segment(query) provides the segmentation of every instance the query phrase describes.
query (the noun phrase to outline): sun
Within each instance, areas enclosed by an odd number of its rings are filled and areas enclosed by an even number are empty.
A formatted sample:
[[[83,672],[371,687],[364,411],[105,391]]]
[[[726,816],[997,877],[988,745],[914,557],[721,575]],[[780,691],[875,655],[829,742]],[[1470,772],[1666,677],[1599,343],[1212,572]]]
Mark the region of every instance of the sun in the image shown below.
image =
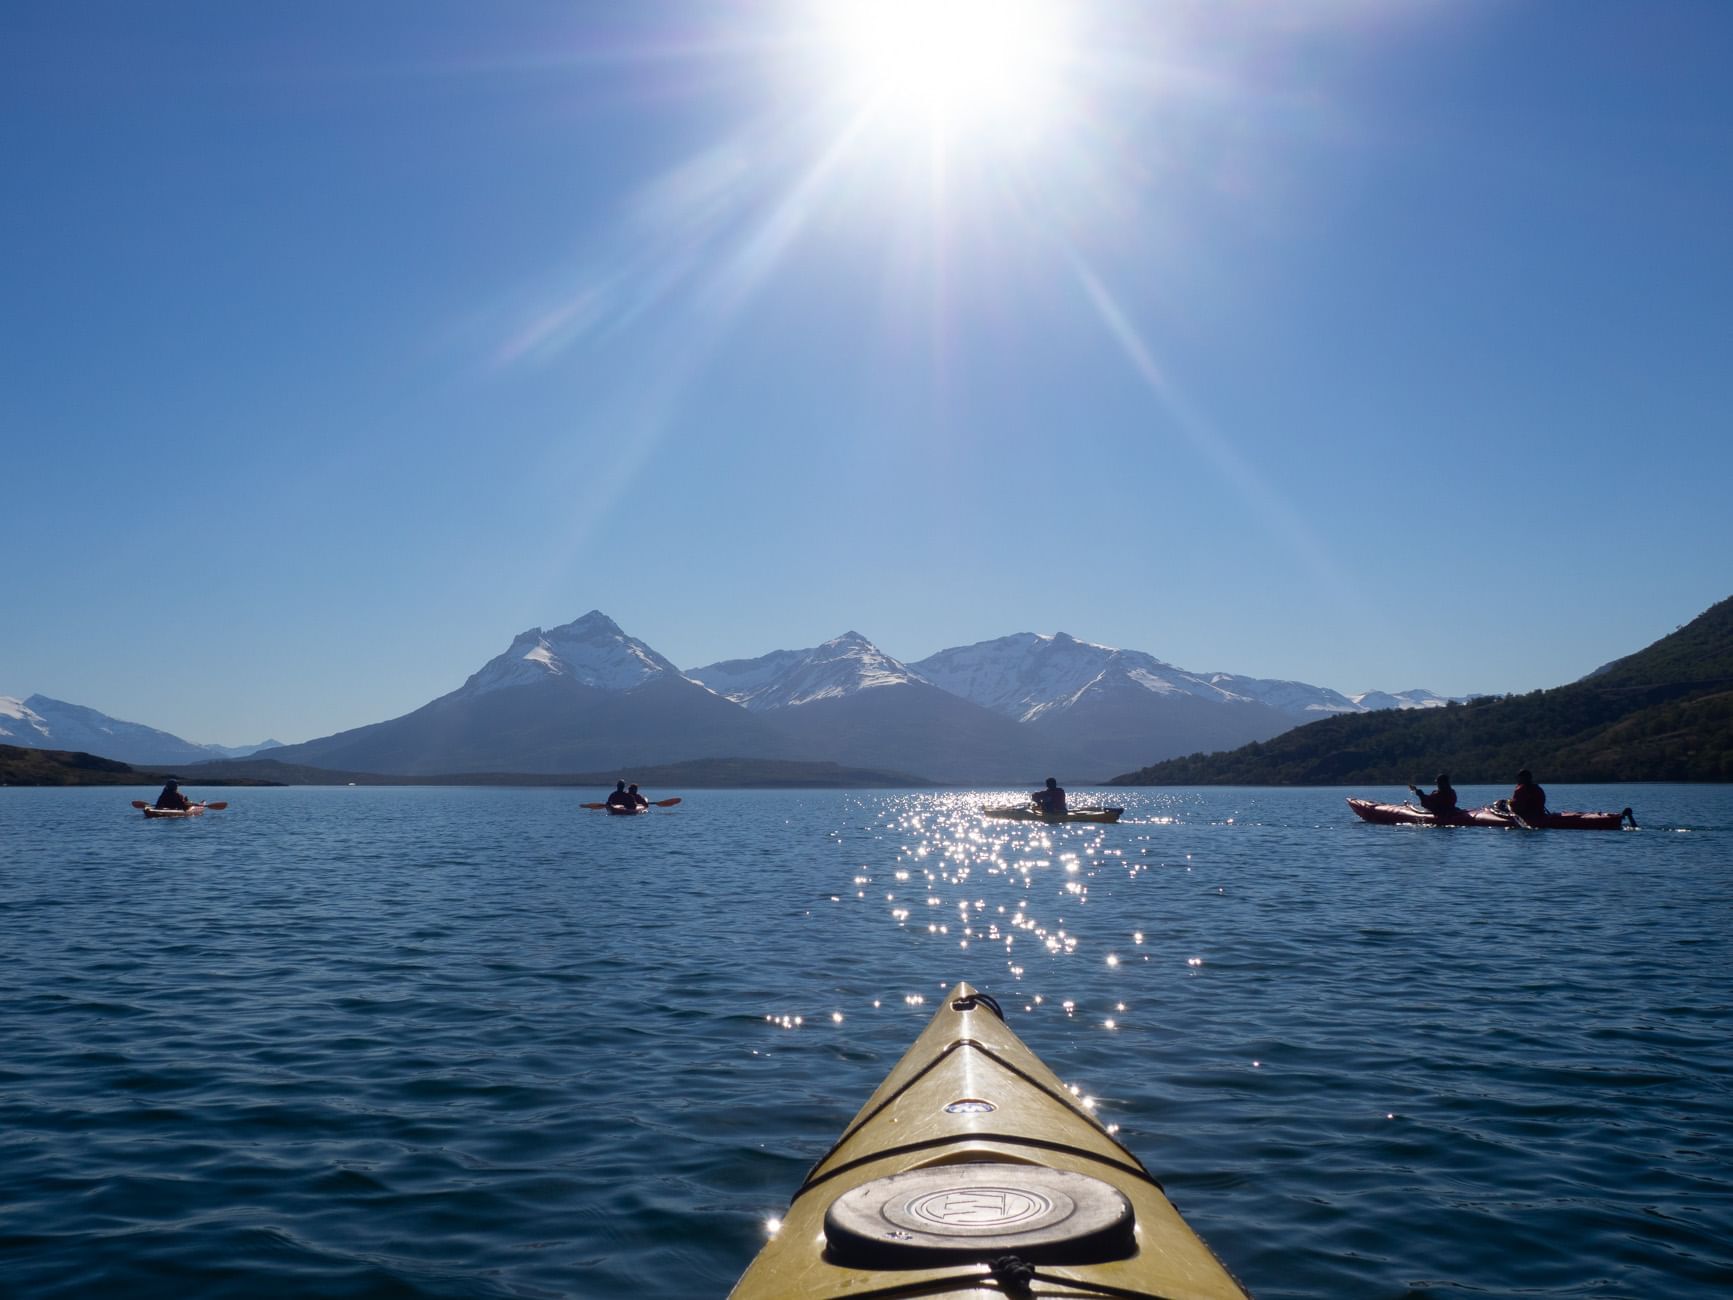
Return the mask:
[[[869,115],[886,124],[914,127],[949,136],[1026,131],[1051,113],[1064,45],[1058,0],[834,0],[829,10],[842,90]]]

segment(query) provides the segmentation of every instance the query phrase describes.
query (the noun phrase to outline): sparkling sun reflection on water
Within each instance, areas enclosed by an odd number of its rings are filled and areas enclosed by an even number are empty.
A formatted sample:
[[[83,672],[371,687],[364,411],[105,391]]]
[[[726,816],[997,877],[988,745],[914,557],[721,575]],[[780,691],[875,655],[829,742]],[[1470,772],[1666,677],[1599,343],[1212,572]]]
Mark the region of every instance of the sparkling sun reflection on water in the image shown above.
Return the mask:
[[[849,903],[866,911],[865,923],[894,930],[901,939],[925,950],[926,960],[897,962],[895,969],[944,970],[994,992],[1010,1015],[1058,1015],[1069,1025],[1117,1036],[1140,1028],[1134,970],[1167,963],[1180,978],[1202,974],[1195,935],[1169,933],[1163,923],[1161,889],[1145,886],[1174,872],[1186,878],[1186,893],[1223,888],[1199,883],[1189,854],[1163,850],[1164,833],[1177,822],[1174,814],[1142,808],[1115,825],[1076,823],[1061,825],[984,819],[983,807],[1017,800],[1019,794],[970,792],[876,797],[861,804],[870,817],[871,853],[859,853],[851,863]],[[781,1029],[823,1028],[840,1021],[845,1011],[800,1010],[764,1016]],[[918,1012],[953,981],[947,978],[890,994]],[[1098,972],[1084,977],[1080,961]],[[846,896],[832,894],[828,901],[840,905]]]

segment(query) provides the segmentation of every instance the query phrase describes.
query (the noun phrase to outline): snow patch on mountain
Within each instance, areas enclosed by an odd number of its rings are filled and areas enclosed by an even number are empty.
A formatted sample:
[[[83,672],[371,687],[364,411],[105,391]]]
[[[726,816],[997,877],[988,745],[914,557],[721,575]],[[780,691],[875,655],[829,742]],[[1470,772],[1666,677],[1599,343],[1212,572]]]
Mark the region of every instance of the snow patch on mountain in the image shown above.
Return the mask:
[[[1049,635],[1022,633],[946,650],[910,665],[914,670],[942,688],[999,713],[1026,722],[1070,708],[1097,694],[1133,687],[1159,694],[1182,694],[1225,703],[1241,698],[1233,692],[1143,653],[1087,642],[1061,632]]]
[[[751,701],[762,695],[774,693],[777,683],[804,663],[811,651],[778,650],[755,658],[721,661],[699,668],[688,669],[685,675],[736,703],[752,707]]]
[[[1467,700],[1441,696],[1429,690],[1417,688],[1398,692],[1367,691],[1349,697],[1364,711],[1375,711],[1391,709],[1424,709],[1441,708],[1453,703],[1463,703]]]
[[[0,742],[29,747],[40,747],[47,744],[49,724],[20,698],[0,695]]]
[[[1062,632],[1050,635],[1023,633],[941,651],[910,666],[943,689],[1025,723],[1064,712],[1087,700],[1134,688],[1162,695],[1188,695],[1216,703],[1261,703],[1303,723],[1322,717],[1388,708],[1439,707],[1449,701],[1429,691],[1369,692],[1354,696],[1299,681],[1257,678],[1224,672],[1192,673],[1142,652],[1087,642]]]
[[[134,764],[175,764],[251,754],[276,742],[240,747],[196,744],[156,728],[111,717],[95,709],[36,694],[22,700],[8,696],[0,697],[0,742],[26,747],[85,752]]]
[[[1222,673],[1211,674],[1211,680],[1241,695],[1258,700],[1304,721],[1341,714],[1352,714],[1393,709],[1438,708],[1454,702],[1462,702],[1419,688],[1399,692],[1367,691],[1351,695],[1297,681],[1252,678]]]
[[[609,617],[594,609],[573,622],[553,629],[533,628],[518,635],[505,652],[491,660],[468,679],[458,693],[473,696],[511,687],[537,684],[562,677],[582,686],[626,692],[664,675],[683,676],[671,662],[638,639],[627,635]]]
[[[1332,689],[1291,680],[1254,678],[1241,675],[1216,672],[1207,675],[1209,681],[1240,697],[1256,700],[1304,722],[1332,715],[1365,711],[1349,697]]]
[[[887,655],[858,632],[850,631],[819,646],[804,650],[778,650],[754,659],[724,661],[687,671],[687,676],[754,712],[795,707],[820,700],[840,698],[864,691],[905,684],[933,684],[901,662]]]

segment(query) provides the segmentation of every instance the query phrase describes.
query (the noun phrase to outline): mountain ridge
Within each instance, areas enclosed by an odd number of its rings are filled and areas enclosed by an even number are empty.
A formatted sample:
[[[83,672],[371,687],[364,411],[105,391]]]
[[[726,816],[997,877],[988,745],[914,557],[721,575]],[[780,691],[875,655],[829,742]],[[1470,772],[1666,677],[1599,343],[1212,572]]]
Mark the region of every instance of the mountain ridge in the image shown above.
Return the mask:
[[[1150,764],[1112,779],[1114,785],[1209,785],[1396,784],[1447,771],[1461,784],[1513,781],[1517,771],[1527,766],[1544,782],[1733,781],[1733,597],[1727,598],[1667,636],[1572,683],[1519,696],[1487,697],[1439,708],[1335,717],[1226,753],[1192,755]]]
[[[240,757],[277,747],[279,742],[270,739],[253,746],[234,747],[195,743],[149,725],[117,719],[88,706],[69,703],[37,693],[25,698],[0,695],[0,743],[61,752],[101,753],[104,757],[131,763],[194,763],[221,757]]]
[[[1311,708],[1363,708],[1336,692],[1299,683],[1189,673],[1146,653],[1100,645],[1068,635],[1024,633],[943,651],[913,666],[898,660],[852,629],[806,650],[777,650],[753,659],[723,661],[685,671],[596,608],[568,623],[522,631],[453,690],[406,714],[270,750],[286,766],[421,777],[450,772],[557,773],[695,760],[826,762],[942,782],[1037,782],[1047,774],[1088,782],[1157,757],[1225,748],[1285,732]],[[158,732],[163,743],[149,753],[133,750],[113,756],[187,765],[237,753],[191,746]],[[22,743],[53,743],[47,729],[31,725]],[[62,744],[99,753],[102,744]]]

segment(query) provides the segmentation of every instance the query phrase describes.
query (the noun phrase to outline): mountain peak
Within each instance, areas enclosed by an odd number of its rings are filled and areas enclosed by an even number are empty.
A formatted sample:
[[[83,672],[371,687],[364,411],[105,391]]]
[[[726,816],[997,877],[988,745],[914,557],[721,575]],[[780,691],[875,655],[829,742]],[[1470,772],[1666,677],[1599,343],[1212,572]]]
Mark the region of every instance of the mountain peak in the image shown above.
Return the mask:
[[[754,711],[787,708],[888,686],[911,684],[931,685],[926,679],[880,649],[861,633],[850,630],[816,647],[798,651],[776,651],[755,659],[726,661],[693,669],[686,675]]]
[[[672,663],[641,641],[626,634],[611,618],[596,609],[571,622],[551,629],[531,628],[514,638],[509,648],[468,679],[461,693],[478,694],[509,687],[538,684],[553,679],[565,679],[577,685],[608,690],[630,690],[663,675],[681,676]]]
[[[1160,695],[1192,695],[1214,702],[1224,702],[1228,695],[1195,675],[1173,668],[1150,655],[1089,642],[1062,631],[1050,635],[1023,633],[942,651],[911,666],[938,686],[994,711],[1025,722],[1075,706],[1089,699],[1136,689]]]
[[[555,633],[572,632],[587,632],[606,635],[625,635],[619,625],[607,615],[598,609],[592,609],[573,621],[559,628],[553,629]]]

